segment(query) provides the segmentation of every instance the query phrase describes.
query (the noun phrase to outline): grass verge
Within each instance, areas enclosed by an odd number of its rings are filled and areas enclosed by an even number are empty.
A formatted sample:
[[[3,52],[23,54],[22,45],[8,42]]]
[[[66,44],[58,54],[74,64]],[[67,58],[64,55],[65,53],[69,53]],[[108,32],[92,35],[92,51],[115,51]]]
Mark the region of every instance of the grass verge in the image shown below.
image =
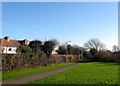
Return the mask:
[[[34,84],[42,84],[44,86],[46,84],[70,84],[68,85],[77,84],[82,84],[80,85],[87,84],[95,84],[99,85],[112,84],[118,84],[118,64],[116,63],[109,63],[95,62],[91,62],[89,63],[85,63],[80,65],[76,67],[61,73],[45,78],[31,82],[25,85]]]
[[[73,63],[63,63],[59,64],[55,64],[46,66],[42,66],[41,68],[41,66],[36,68],[31,68],[19,70],[10,71],[2,72],[2,80],[6,80],[18,77],[27,75],[41,72],[50,70],[62,67],[67,66],[71,64],[75,64]]]

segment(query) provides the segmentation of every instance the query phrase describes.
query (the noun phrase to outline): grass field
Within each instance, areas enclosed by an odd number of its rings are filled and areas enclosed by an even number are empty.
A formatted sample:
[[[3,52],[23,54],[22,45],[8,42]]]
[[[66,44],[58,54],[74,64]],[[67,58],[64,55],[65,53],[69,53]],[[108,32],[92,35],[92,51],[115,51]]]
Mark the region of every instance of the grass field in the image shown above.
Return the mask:
[[[0,80],[2,80],[2,72],[0,70]]]
[[[87,63],[81,64],[81,65],[66,71],[52,76],[50,77],[45,78],[38,80],[28,83],[29,84],[100,84],[98,85],[105,84],[118,84],[118,64],[116,63],[106,63],[94,62],[90,62],[92,63]]]
[[[51,65],[40,67],[34,68],[24,69],[16,71],[17,70],[14,71],[2,72],[2,80],[5,80],[17,77],[22,76],[23,76],[36,73],[50,70],[62,67],[72,64],[75,64],[73,63],[63,63],[59,64]]]

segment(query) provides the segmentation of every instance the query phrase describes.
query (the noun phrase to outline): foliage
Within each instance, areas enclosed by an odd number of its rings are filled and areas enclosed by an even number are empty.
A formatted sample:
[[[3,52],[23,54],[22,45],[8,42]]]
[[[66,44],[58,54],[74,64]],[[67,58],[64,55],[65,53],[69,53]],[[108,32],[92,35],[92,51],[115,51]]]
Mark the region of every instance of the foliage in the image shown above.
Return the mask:
[[[116,45],[114,45],[113,48],[113,50],[111,51],[115,52],[119,52],[120,50],[118,46]]]
[[[112,60],[116,62],[120,62],[120,51],[118,52],[113,52],[112,56]]]
[[[100,43],[99,39],[93,39],[95,38],[88,40],[87,43],[84,44],[84,46],[85,48],[90,50],[92,47],[92,49],[96,49],[98,51],[105,48],[105,46],[101,41]]]
[[[41,48],[42,42],[38,40],[33,40],[35,41],[31,41],[29,44],[29,45],[34,53],[41,52]]]
[[[43,52],[48,56],[49,59],[50,57],[50,56],[52,52],[52,51],[58,44],[57,40],[53,39],[55,40],[52,39],[52,40],[45,41],[43,46],[42,47]]]
[[[67,45],[67,54],[73,54],[73,50],[71,45]]]
[[[50,64],[55,64],[68,62],[75,61],[77,62],[79,60],[78,56],[74,55],[51,55],[51,58],[49,58],[45,55],[47,54],[41,53],[21,53],[23,54],[19,54],[15,55],[17,54],[11,55],[13,54],[8,55],[4,54],[6,55],[2,55],[2,70],[4,71],[19,70],[27,68],[32,68],[32,67],[34,68],[40,66],[46,66]]]
[[[77,45],[73,45],[72,48],[74,56],[75,55],[79,55],[83,53],[85,51],[84,48],[81,47]]]
[[[92,63],[88,63],[80,64],[80,65],[76,67],[61,73],[45,78],[31,82],[32,83],[27,83],[32,85],[35,84],[44,84],[42,85],[47,84],[68,84],[72,86],[76,85],[75,86],[78,84],[79,85],[87,85],[91,84],[92,85],[94,84],[99,86],[99,85],[101,86],[102,85],[104,86],[105,84],[105,86],[109,84],[109,85],[114,84],[118,84],[119,80],[118,79],[118,64],[116,63],[108,63],[94,62],[90,62]]]
[[[3,71],[18,70],[28,68],[41,66],[42,64],[42,67],[45,63],[47,58],[45,54],[44,53],[42,54],[28,53],[21,53],[23,54],[19,54],[11,55],[13,54],[9,55],[2,55],[3,59],[2,60],[2,67]]]
[[[88,62],[92,61],[92,55],[88,52],[84,51],[83,56],[83,60],[84,62]]]
[[[97,50],[93,48],[89,50],[91,51],[90,52],[93,57],[97,52]]]
[[[83,57],[86,58],[91,58],[92,57],[90,53],[86,51],[83,53]]]
[[[67,47],[63,45],[60,45],[58,49],[58,54],[69,54],[78,55],[82,54],[85,50],[85,49],[77,45],[74,45],[70,46],[72,45],[67,45]]]
[[[93,57],[94,62],[95,61],[111,61],[112,57],[112,53],[108,51],[102,51],[104,50],[100,51]]]
[[[103,50],[97,51],[96,49],[92,49],[89,51],[85,51],[83,54],[83,61],[86,62],[90,61],[99,62],[120,62],[120,52],[114,52],[112,53],[111,51],[107,50]]]
[[[32,50],[29,46],[25,45],[22,45],[21,48],[21,53],[31,53],[32,51]]]
[[[68,54],[66,53],[67,51],[67,50],[65,46],[64,45],[60,45],[57,51],[59,55],[60,54]]]
[[[59,41],[56,39],[50,39],[49,41],[53,42],[54,43],[54,47],[55,47],[59,45]]]

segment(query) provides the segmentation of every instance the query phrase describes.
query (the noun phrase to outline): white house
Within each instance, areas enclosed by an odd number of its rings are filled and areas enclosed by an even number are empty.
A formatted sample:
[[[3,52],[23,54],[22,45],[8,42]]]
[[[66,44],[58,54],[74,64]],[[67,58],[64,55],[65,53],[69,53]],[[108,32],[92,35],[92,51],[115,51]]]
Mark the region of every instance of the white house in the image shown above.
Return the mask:
[[[52,54],[58,54],[54,48],[52,51]]]
[[[1,52],[5,54],[16,54],[17,46],[18,48],[19,44],[17,40],[10,40],[9,37],[5,36],[7,37],[3,37],[5,38],[1,39],[0,45],[1,43]]]

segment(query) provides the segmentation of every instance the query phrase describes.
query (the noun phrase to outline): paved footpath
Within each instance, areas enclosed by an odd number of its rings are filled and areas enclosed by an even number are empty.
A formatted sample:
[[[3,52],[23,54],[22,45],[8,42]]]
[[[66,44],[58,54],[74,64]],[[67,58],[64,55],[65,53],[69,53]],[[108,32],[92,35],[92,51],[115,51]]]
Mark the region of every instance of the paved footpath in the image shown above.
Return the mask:
[[[1,86],[18,86],[22,84],[27,84],[25,83],[31,82],[35,80],[41,79],[47,77],[58,73],[63,72],[66,70],[70,69],[79,65],[83,63],[74,63],[76,64],[72,64],[61,68],[59,68],[52,70],[47,71],[34,74],[20,77],[8,80],[3,81],[2,83],[3,85]]]

